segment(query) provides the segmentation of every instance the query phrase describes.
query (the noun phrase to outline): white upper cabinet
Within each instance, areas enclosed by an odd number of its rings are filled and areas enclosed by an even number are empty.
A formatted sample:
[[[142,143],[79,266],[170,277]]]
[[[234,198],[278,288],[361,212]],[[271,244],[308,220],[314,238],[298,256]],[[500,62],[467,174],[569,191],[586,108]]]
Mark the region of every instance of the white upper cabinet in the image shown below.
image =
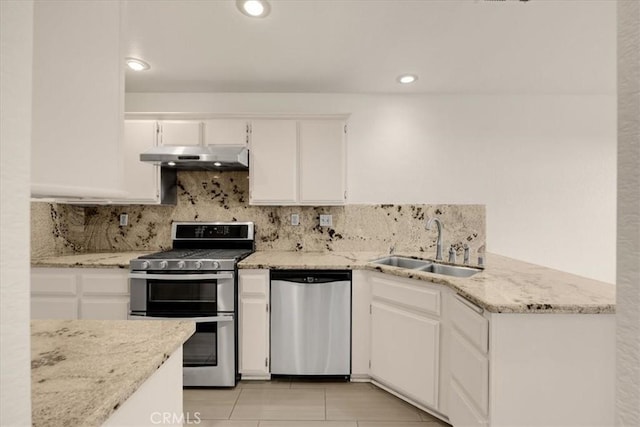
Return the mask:
[[[295,204],[297,200],[297,122],[292,120],[256,120],[252,122],[252,130],[250,150],[250,204],[278,205]]]
[[[128,191],[127,199],[131,201],[146,202],[157,202],[160,195],[159,180],[160,182],[160,167],[152,164],[140,161],[140,154],[148,150],[156,145],[157,127],[157,122],[150,120],[126,120],[124,128],[124,170],[126,187]]]
[[[124,197],[122,165],[122,135],[124,103],[124,76],[121,25],[121,2],[73,2],[52,0],[34,2],[34,37],[31,172],[31,189],[33,197]]]
[[[328,119],[320,120],[256,120],[251,122],[250,165],[250,182],[251,186],[250,203],[258,205],[341,205],[345,203],[346,196],[345,187],[345,128],[344,120]]]
[[[160,132],[160,139],[159,143],[162,145],[181,146],[201,145],[202,141],[202,122],[189,120],[165,120],[159,122]]]
[[[239,119],[214,119],[204,121],[204,145],[248,145],[249,125],[248,120]]]
[[[299,122],[299,168],[300,202],[307,204],[343,204],[345,199],[345,122],[338,120],[307,120]]]

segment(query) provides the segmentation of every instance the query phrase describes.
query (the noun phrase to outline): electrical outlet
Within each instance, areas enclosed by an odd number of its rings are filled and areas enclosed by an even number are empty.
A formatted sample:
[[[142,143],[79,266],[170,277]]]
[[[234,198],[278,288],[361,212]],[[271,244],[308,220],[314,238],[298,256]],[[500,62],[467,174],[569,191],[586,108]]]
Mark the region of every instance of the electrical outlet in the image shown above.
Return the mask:
[[[293,226],[297,226],[301,223],[300,222],[299,214],[295,213],[292,213],[291,216],[291,225]]]
[[[320,226],[332,226],[332,215],[328,215],[324,214],[325,215],[320,215]]]
[[[127,226],[128,224],[128,214],[124,213],[122,214],[120,214],[119,221],[119,225],[122,226]]]

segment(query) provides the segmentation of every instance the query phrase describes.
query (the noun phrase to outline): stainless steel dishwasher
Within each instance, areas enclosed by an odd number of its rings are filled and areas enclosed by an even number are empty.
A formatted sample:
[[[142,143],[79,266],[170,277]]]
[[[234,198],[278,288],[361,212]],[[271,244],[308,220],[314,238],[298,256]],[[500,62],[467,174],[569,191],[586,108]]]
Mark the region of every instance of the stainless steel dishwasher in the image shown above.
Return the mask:
[[[270,317],[271,337],[271,375],[326,376],[350,376],[351,366],[351,272],[339,270],[276,270],[271,272],[271,313]]]

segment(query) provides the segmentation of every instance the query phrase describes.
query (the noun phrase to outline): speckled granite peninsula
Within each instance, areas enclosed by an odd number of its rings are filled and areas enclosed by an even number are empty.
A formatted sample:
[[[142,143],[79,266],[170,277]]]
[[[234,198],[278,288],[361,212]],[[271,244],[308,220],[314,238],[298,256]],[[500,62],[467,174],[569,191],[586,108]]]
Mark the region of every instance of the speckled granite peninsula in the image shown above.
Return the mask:
[[[195,332],[194,322],[166,321],[33,320],[31,324],[32,422],[34,426],[99,426],[141,386],[165,361],[175,351]]]

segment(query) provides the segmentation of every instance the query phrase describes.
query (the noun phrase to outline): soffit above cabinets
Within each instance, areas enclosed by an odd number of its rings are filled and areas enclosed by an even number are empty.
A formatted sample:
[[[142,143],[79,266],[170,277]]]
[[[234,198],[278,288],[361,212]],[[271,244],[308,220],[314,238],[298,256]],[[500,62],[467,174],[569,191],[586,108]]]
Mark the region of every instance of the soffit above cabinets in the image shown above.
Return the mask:
[[[272,1],[271,12],[265,19],[249,18],[238,12],[234,1],[126,1],[127,55],[142,58],[150,63],[151,70],[138,73],[126,71],[127,92],[302,92],[335,93],[519,93],[549,94],[615,93],[616,2],[606,0],[582,1],[482,1],[478,0],[424,1],[393,0],[331,1]],[[395,80],[402,73],[416,74],[420,79],[411,85],[399,85]]]

